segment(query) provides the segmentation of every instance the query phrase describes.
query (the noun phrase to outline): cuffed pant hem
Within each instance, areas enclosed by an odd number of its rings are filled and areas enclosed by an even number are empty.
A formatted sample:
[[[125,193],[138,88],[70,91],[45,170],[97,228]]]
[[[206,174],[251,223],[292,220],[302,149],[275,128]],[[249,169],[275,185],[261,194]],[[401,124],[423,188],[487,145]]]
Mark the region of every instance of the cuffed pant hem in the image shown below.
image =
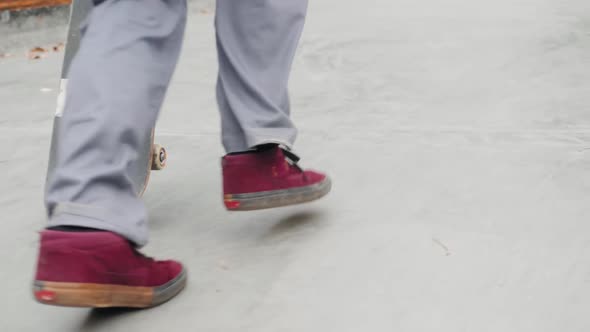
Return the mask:
[[[59,203],[54,210],[52,215],[49,220],[48,227],[63,226],[75,226],[92,228],[112,232],[124,237],[139,247],[146,245],[148,241],[148,233],[147,226],[137,226],[132,229],[121,224],[116,224],[109,220],[109,211],[99,207],[73,203]]]

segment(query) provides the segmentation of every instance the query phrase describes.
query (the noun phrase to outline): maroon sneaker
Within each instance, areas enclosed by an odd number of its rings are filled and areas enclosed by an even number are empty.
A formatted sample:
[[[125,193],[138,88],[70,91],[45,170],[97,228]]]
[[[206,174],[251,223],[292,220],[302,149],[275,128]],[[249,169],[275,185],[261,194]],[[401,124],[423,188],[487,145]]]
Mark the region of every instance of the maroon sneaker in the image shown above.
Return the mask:
[[[227,209],[232,211],[265,209],[313,201],[326,195],[331,190],[331,180],[324,174],[309,170],[302,170],[297,164],[299,158],[292,153],[279,147],[273,147],[265,150],[225,155],[222,160],[224,203]]]
[[[163,303],[178,294],[185,287],[187,275],[186,271],[180,263],[173,261],[156,261],[141,254],[125,239],[111,232],[66,232],[46,230],[41,233],[40,247],[36,274],[33,289],[35,299],[44,304],[79,307],[94,307],[98,308],[111,307],[147,308]]]

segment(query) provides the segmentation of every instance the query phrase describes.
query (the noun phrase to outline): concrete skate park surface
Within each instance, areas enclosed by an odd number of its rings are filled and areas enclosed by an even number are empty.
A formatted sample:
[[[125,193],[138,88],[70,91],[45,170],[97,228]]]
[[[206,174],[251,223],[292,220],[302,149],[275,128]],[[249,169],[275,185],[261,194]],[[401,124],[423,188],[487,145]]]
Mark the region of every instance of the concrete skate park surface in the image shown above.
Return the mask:
[[[29,60],[21,53],[0,60],[0,142],[4,149],[0,158],[1,264],[0,331],[257,331],[417,331],[586,332],[590,330],[590,17],[590,1],[503,0],[491,1],[380,0],[352,1],[311,1],[308,21],[291,80],[294,118],[301,132],[295,149],[303,156],[303,165],[329,171],[334,180],[333,192],[324,200],[303,206],[248,213],[225,213],[221,201],[219,120],[214,99],[216,65],[213,26],[213,3],[205,1],[192,2],[184,51],[159,121],[157,140],[169,149],[169,168],[153,176],[145,198],[151,214],[151,241],[144,251],[155,256],[179,258],[188,266],[190,277],[188,288],[178,298],[160,307],[144,311],[67,309],[34,304],[30,289],[38,241],[36,232],[44,226],[43,184],[62,53],[54,52],[39,60]]]

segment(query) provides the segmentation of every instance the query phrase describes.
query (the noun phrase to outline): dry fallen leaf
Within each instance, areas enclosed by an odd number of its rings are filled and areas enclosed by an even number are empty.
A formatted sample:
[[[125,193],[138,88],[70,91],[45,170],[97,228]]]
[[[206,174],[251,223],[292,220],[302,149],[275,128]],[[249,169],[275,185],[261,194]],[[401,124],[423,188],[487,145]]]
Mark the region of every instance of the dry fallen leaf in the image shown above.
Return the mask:
[[[53,50],[54,52],[58,52],[62,50],[64,47],[64,43],[60,43],[58,44],[54,46],[53,45]]]
[[[34,47],[34,48],[30,50],[30,52],[37,53],[43,53],[47,51],[44,48],[40,47]]]
[[[42,56],[37,54],[29,54],[28,58],[31,60],[37,60],[42,58]]]
[[[34,48],[30,50],[28,54],[28,58],[33,60],[37,59],[41,59],[43,56],[43,54],[47,52],[44,48],[38,47],[34,47]]]

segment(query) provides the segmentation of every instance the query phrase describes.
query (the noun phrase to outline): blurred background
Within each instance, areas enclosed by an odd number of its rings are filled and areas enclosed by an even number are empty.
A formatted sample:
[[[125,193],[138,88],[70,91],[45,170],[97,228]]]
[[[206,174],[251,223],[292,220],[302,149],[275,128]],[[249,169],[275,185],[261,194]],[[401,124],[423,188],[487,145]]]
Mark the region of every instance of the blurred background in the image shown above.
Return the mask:
[[[156,139],[169,150],[168,169],[153,175],[145,199],[150,211],[151,241],[145,252],[184,261],[191,273],[187,290],[167,305],[145,311],[67,309],[37,305],[30,294],[38,237],[36,232],[44,227],[43,190],[69,15],[67,0],[0,0],[0,184],[0,264],[0,283],[5,287],[0,302],[0,331],[270,331],[445,331],[586,332],[590,330],[590,25],[590,0],[313,0],[291,79],[292,114],[300,132],[296,149],[304,158],[301,162],[327,171],[334,179],[333,193],[317,203],[271,211],[231,214],[221,204],[219,119],[213,94],[217,68],[213,24],[216,4],[211,0],[192,0],[182,56],[160,117]]]

